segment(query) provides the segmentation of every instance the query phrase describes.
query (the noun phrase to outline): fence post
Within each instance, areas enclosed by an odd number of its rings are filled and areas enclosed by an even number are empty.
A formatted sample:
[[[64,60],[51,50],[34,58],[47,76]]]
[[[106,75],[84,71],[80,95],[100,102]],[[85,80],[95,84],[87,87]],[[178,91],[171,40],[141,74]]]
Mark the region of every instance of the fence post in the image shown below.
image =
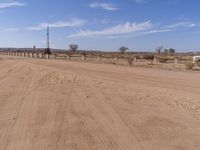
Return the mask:
[[[176,64],[178,64],[178,59],[179,58],[175,57],[174,62]]]
[[[54,54],[54,58],[55,60],[57,55],[55,54]]]
[[[98,56],[97,58],[97,62],[101,62],[101,56]]]
[[[44,54],[42,52],[41,54],[41,58],[43,59],[44,58]]]
[[[33,52],[31,52],[30,55],[31,58],[33,58]]]
[[[46,54],[46,59],[49,59],[50,57],[50,55],[48,54]]]
[[[35,58],[38,58],[38,53],[36,51],[35,55]]]
[[[70,55],[67,55],[67,60],[71,60]]]
[[[133,61],[135,64],[137,62],[137,58],[138,57],[134,56]]]
[[[38,58],[42,58],[42,54],[40,53],[38,53]]]
[[[113,64],[116,64],[118,61],[118,57],[115,56],[112,61]]]
[[[86,55],[83,54],[82,57],[82,61],[85,61],[86,59]]]
[[[155,56],[153,60],[153,64],[154,62],[156,65],[157,61],[157,57]]]

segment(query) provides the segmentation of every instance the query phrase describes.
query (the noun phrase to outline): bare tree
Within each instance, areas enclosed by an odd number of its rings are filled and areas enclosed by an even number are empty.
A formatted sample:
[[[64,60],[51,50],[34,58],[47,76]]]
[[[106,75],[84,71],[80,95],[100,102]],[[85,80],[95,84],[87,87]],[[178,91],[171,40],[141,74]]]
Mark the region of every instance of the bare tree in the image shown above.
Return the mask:
[[[171,48],[169,50],[169,54],[171,55],[175,55],[176,51],[175,49]]]
[[[158,46],[156,49],[157,54],[159,54],[160,55],[162,51],[163,47],[164,46]]]
[[[70,51],[76,52],[78,50],[79,46],[76,44],[70,44],[69,46],[69,50],[72,50]]]
[[[164,52],[166,56],[169,54],[169,50],[168,49],[164,49]]]
[[[119,51],[123,54],[130,49],[128,48],[123,46],[119,48]]]

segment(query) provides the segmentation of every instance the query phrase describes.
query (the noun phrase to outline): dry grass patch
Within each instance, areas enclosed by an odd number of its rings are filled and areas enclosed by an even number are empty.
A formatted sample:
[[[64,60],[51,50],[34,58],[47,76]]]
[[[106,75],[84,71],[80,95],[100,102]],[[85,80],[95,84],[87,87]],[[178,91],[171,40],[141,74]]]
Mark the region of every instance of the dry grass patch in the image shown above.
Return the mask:
[[[191,62],[187,62],[185,65],[186,69],[188,70],[192,70],[195,65]]]
[[[126,59],[129,65],[132,66],[134,61],[134,58],[132,57],[127,57]]]

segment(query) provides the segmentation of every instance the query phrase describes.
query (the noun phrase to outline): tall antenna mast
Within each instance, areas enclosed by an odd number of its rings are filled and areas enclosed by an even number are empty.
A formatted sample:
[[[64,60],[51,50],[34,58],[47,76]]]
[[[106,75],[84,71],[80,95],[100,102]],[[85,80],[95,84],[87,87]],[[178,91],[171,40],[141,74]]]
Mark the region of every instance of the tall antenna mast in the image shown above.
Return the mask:
[[[47,47],[44,52],[46,54],[51,54],[50,47],[49,33],[49,26],[47,26]]]
[[[49,25],[47,28],[47,49],[51,49],[50,48],[49,35]]]

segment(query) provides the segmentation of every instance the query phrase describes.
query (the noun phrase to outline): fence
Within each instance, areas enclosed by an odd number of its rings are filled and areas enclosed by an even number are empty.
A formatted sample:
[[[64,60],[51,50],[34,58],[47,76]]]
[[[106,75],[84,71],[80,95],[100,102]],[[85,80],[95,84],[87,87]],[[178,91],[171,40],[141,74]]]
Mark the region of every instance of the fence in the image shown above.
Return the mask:
[[[41,53],[43,52],[29,52],[23,51],[25,52],[19,51],[7,51],[5,52],[1,52],[1,54],[10,56],[21,57],[26,57],[38,59],[58,59],[76,61],[95,62],[107,63],[118,64],[128,64],[128,58],[126,57],[108,56],[89,55],[83,54],[63,54],[53,53],[52,55]],[[154,65],[152,64],[167,63],[171,63],[176,64],[183,63],[183,61],[190,61],[190,59],[184,59],[184,60],[177,57],[174,57],[170,59],[164,60],[166,59],[162,59],[156,56],[155,55],[152,59],[138,58],[138,57],[134,55],[132,56],[128,56],[132,58],[133,65],[134,64],[149,64]]]

